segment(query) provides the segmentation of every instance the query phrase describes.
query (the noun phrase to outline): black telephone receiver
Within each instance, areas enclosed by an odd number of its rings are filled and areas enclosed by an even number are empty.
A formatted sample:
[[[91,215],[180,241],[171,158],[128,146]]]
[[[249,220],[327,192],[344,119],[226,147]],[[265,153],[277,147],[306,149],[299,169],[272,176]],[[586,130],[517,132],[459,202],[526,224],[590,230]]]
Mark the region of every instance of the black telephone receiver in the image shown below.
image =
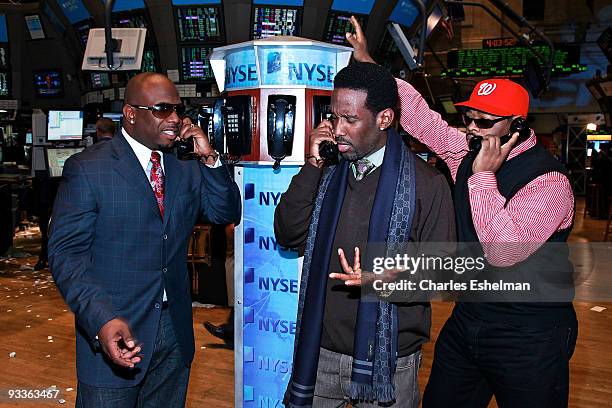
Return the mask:
[[[267,134],[268,154],[275,159],[274,169],[278,169],[280,165],[280,161],[292,154],[295,121],[296,105],[296,96],[290,95],[271,95],[268,97],[267,120]]]
[[[531,130],[525,118],[519,117],[513,120],[510,126],[510,132],[504,136],[500,137],[501,145],[507,143],[515,132],[519,132],[519,135],[515,146],[519,144],[528,139],[531,133]],[[470,151],[476,154],[480,151],[482,143],[483,138],[480,136],[473,136],[468,143]]]
[[[312,117],[313,128],[315,128],[324,120],[332,120],[333,114],[331,110],[331,97],[326,95],[317,95],[313,97],[313,119]],[[319,146],[319,156],[324,160],[326,164],[337,164],[339,160],[339,152],[337,144],[328,141],[324,141]]]
[[[209,118],[207,124],[208,135],[211,146],[220,154],[225,154],[224,127],[222,109],[224,103],[224,99],[216,99],[212,108],[212,112],[209,113]]]
[[[337,164],[339,160],[339,150],[337,144],[329,141],[322,141],[319,146],[319,156],[324,160],[326,164]]]

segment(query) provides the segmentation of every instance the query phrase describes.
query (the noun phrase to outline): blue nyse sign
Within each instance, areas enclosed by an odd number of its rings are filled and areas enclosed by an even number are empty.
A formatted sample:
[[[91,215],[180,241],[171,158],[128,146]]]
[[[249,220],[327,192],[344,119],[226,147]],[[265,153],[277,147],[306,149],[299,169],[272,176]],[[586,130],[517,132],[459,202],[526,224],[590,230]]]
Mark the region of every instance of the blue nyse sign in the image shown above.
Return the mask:
[[[225,86],[227,90],[232,90],[262,86],[300,86],[314,88],[333,89],[333,80],[338,68],[337,54],[333,51],[328,49],[319,49],[315,47],[305,48],[293,48],[278,46],[258,46],[257,56],[254,49],[242,49],[226,54],[225,79]]]
[[[243,293],[242,298],[243,312],[242,343],[243,359],[242,363],[243,407],[282,407],[283,395],[291,374],[294,336],[296,331],[296,321],[297,301],[299,290],[299,275],[300,261],[297,251],[280,246],[275,237],[273,225],[274,211],[280,199],[281,194],[286,191],[291,179],[299,170],[299,166],[282,166],[280,172],[275,173],[270,166],[245,165],[242,169],[243,173],[241,186],[244,200],[242,228],[242,277]]]

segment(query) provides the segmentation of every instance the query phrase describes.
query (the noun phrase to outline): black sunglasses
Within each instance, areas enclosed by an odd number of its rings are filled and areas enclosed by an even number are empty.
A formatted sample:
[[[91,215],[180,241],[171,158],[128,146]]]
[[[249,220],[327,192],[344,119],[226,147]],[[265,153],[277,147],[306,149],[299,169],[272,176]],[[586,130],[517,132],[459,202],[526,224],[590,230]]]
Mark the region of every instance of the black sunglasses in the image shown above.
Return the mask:
[[[497,123],[503,120],[510,118],[510,116],[501,117],[496,119],[472,118],[468,116],[464,113],[462,115],[465,126],[469,126],[473,121],[479,129],[489,129],[493,127]]]
[[[165,119],[172,115],[174,111],[181,119],[185,114],[186,109],[184,104],[158,103],[152,106],[144,106],[140,105],[128,104],[130,106],[137,109],[150,110],[154,117],[160,119]]]

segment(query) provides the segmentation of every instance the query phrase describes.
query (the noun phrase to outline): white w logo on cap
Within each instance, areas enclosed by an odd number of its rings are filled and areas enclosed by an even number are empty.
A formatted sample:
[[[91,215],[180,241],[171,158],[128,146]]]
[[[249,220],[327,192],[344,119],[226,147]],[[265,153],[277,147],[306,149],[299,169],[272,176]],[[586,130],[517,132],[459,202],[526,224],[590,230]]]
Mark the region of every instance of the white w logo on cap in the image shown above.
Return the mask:
[[[487,96],[491,94],[496,88],[496,84],[492,84],[486,82],[481,84],[477,93],[480,96]]]

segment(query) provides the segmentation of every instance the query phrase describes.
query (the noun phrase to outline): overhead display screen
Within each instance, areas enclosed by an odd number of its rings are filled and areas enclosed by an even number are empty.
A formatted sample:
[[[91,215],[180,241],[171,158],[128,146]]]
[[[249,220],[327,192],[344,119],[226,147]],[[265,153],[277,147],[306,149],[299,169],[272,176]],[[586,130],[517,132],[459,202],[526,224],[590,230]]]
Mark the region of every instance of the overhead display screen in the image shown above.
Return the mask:
[[[266,7],[254,6],[252,34],[253,39],[265,38],[275,36],[297,36],[300,34],[299,19],[299,10],[294,8]]]
[[[196,41],[201,42],[205,41],[218,42],[222,42],[222,26],[221,7],[217,6],[193,6],[191,7],[180,7],[175,9],[176,25],[177,25],[179,42],[192,42]]]
[[[176,6],[187,5],[193,5],[212,4],[221,4],[221,0],[172,0],[172,5]]]
[[[0,96],[9,96],[10,92],[10,80],[9,73],[7,72],[0,72]]]
[[[351,13],[330,11],[328,17],[323,38],[324,41],[341,45],[350,45],[346,39],[346,32],[353,32],[353,28],[350,22]],[[359,22],[362,28],[365,29],[367,21],[367,17],[364,15],[354,15]]]
[[[272,5],[291,6],[295,6],[302,7],[303,5],[304,0],[254,0],[252,4],[259,5]]]
[[[418,7],[410,0],[400,0],[395,7],[392,12],[389,18],[390,21],[395,22],[409,28],[414,24],[417,18],[420,14]],[[428,0],[424,0],[426,8],[429,2]]]
[[[110,87],[111,83],[109,73],[103,72],[91,72],[90,75],[90,80],[92,89],[101,89]]]
[[[181,81],[208,81],[214,79],[214,76],[209,61],[209,57],[212,52],[212,47],[181,47],[180,52],[180,71]]]
[[[331,10],[338,11],[345,11],[345,12],[362,14],[366,15],[370,13],[375,2],[375,0],[334,0],[331,7]]]
[[[113,5],[113,12],[117,12],[138,9],[145,8],[145,4],[143,0],[116,0]]]
[[[6,15],[4,14],[0,14],[0,42],[8,42],[8,35],[6,19]]]
[[[42,97],[59,97],[63,95],[63,88],[62,75],[59,70],[42,70],[34,72],[34,90],[37,96]]]
[[[71,24],[73,24],[90,18],[90,15],[83,3],[82,0],[57,0],[58,5],[59,5]]]
[[[52,10],[48,3],[45,3],[42,9],[43,12],[47,18],[48,19],[59,34],[63,34],[64,33],[66,29],[63,24],[59,19],[55,12]]]
[[[528,47],[517,46],[513,47],[507,47],[476,49],[452,50],[447,55],[447,63],[448,69],[441,75],[450,77],[495,76],[522,75],[528,60],[535,57]],[[555,50],[552,74],[568,74],[585,71],[587,67],[580,63],[580,45],[557,45]],[[546,59],[550,55],[550,49],[546,46],[534,46]]]
[[[1,44],[0,47],[0,70],[7,70],[9,67],[10,61],[8,44]]]

